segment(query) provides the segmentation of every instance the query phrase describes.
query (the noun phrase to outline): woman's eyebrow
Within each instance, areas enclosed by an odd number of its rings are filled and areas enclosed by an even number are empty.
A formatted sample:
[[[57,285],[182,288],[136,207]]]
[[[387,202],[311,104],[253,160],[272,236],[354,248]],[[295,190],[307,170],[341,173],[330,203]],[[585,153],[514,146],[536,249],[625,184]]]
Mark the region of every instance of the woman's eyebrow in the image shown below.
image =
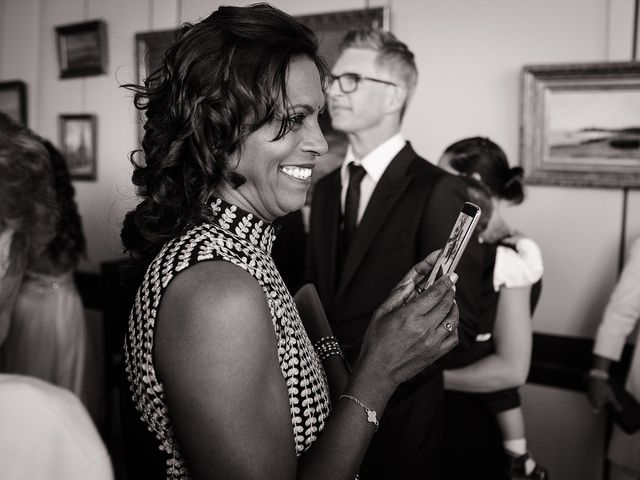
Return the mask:
[[[293,104],[287,107],[288,110],[293,109],[303,109],[309,112],[313,112],[317,109],[313,106],[309,104],[305,103],[296,103],[298,104]],[[318,111],[319,110],[323,110],[321,109],[324,108],[324,104],[317,106]]]

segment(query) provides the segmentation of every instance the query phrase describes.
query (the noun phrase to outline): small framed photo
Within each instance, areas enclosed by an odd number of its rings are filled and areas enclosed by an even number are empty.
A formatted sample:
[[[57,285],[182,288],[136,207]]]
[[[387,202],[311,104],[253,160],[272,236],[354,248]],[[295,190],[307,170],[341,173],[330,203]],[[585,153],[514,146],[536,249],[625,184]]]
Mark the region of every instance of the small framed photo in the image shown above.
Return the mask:
[[[26,94],[27,90],[26,83],[22,81],[8,81],[4,82],[0,82],[0,111],[6,114],[15,121],[23,125],[27,126],[27,105]]]
[[[71,177],[75,179],[92,180],[96,180],[96,119],[95,115],[89,114],[61,114],[59,118],[60,148],[67,162]]]
[[[625,188],[640,187],[640,62],[611,62],[603,63],[524,66],[522,80],[521,157],[527,183],[565,186]]]
[[[85,22],[55,27],[60,78],[68,78],[101,74],[106,72],[107,58],[107,42],[106,23],[100,20]]]

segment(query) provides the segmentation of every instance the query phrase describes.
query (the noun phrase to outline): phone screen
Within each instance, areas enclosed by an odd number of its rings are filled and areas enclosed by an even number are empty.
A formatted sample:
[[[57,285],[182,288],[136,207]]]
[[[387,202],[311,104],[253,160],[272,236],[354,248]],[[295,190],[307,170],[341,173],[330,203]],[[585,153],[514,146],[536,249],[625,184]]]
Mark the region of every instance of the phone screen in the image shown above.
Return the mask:
[[[448,274],[454,271],[459,261],[481,215],[481,209],[476,205],[469,202],[465,202],[457,218],[450,235],[442,250],[430,275],[424,288],[428,287],[436,281],[440,276]]]

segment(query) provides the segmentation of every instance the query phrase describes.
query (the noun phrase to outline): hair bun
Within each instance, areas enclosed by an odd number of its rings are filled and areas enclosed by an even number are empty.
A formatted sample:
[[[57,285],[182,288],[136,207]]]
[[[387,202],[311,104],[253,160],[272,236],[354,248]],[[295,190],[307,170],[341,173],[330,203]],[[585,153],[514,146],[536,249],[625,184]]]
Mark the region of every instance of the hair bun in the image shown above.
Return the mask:
[[[511,201],[516,204],[521,203],[524,199],[524,189],[523,182],[524,172],[523,168],[517,166],[509,169],[508,178],[504,184],[502,190],[502,194],[504,198]]]
[[[523,178],[524,174],[524,170],[523,168],[519,166],[515,166],[510,169],[510,174],[511,172],[512,177],[518,177],[521,179]]]

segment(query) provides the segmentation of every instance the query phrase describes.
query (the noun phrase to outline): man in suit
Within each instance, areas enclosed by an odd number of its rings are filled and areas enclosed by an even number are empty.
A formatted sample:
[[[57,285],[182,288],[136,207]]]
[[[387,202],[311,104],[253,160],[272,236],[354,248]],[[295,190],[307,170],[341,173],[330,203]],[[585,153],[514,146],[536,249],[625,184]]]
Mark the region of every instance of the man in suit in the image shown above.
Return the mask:
[[[307,278],[316,285],[336,337],[343,347],[348,361],[356,362],[363,336],[373,313],[406,271],[432,251],[443,247],[468,193],[462,181],[418,156],[400,132],[402,118],[417,81],[414,57],[407,47],[390,33],[378,30],[350,31],[341,43],[339,56],[332,70],[332,78],[328,93],[328,107],[334,129],[347,133],[349,147],[342,166],[321,179],[315,186],[311,210],[307,257]],[[361,469],[361,478],[439,479],[441,475],[444,393],[441,366],[428,369],[399,388],[389,402]],[[475,340],[479,315],[483,261],[482,247],[474,235],[457,269],[459,276],[456,297],[460,310],[459,348]]]

